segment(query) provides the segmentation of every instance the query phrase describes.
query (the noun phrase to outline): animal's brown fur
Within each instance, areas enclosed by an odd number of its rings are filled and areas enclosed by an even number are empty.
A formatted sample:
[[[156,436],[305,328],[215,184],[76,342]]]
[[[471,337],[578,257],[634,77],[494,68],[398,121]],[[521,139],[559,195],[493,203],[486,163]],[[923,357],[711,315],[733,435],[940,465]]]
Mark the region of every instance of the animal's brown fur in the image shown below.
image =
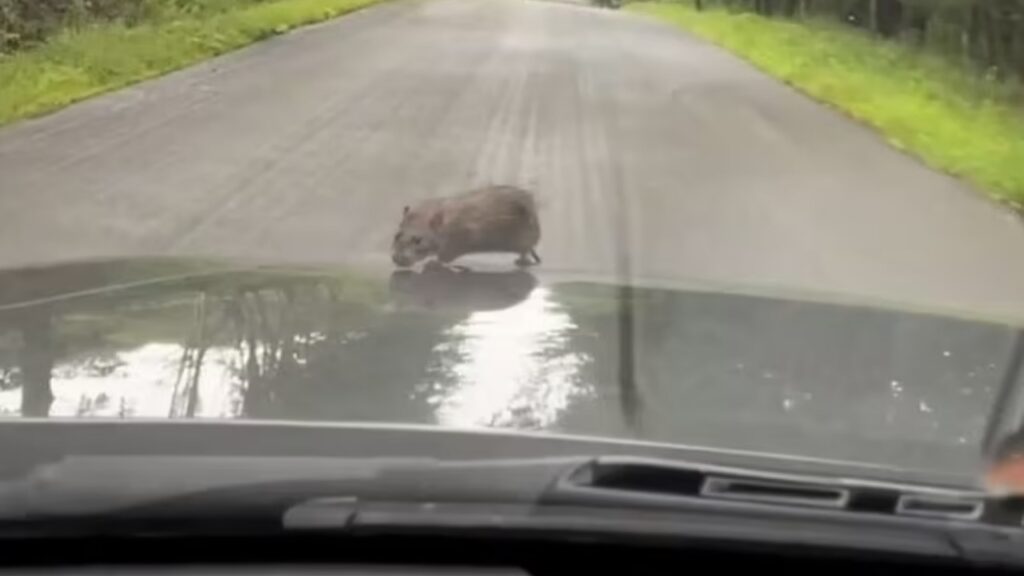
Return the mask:
[[[519,255],[516,264],[523,265],[541,262],[534,249],[540,238],[540,228],[534,197],[530,192],[511,186],[488,186],[456,196],[426,200],[411,208],[407,206],[392,246],[392,258],[396,265],[406,267],[433,256],[440,262],[447,264],[466,254],[488,252],[511,252]]]

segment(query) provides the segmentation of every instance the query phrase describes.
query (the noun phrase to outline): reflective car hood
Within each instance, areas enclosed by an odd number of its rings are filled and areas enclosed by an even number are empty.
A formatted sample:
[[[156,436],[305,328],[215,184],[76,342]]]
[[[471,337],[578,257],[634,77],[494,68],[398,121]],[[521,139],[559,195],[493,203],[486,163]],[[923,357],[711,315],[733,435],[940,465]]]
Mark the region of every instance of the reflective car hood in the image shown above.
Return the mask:
[[[1020,326],[851,305],[703,291],[617,285],[515,270],[480,272],[434,268],[396,273],[351,268],[321,269],[239,266],[193,261],[143,260],[88,263],[0,272],[0,414],[10,417],[47,416],[183,419],[247,419],[328,422],[378,422],[523,430],[841,461],[954,474],[976,472],[1008,387],[1019,379]]]

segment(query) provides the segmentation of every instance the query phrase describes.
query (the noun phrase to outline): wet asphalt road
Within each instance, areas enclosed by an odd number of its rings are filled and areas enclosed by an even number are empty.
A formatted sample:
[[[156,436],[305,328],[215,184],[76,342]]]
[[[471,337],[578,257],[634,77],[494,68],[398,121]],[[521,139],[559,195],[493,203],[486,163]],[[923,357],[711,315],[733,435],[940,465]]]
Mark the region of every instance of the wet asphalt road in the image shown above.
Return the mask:
[[[717,48],[635,15],[570,4],[524,0],[400,0],[276,39],[178,73],[0,130],[0,261],[4,266],[51,260],[144,254],[205,255],[325,262],[366,259],[387,265],[387,245],[403,203],[484,183],[514,183],[537,190],[542,206],[544,270],[719,282],[734,286],[811,290],[1024,318],[1024,227],[1015,217],[954,180],[935,173],[889,147],[869,131],[764,76]]]

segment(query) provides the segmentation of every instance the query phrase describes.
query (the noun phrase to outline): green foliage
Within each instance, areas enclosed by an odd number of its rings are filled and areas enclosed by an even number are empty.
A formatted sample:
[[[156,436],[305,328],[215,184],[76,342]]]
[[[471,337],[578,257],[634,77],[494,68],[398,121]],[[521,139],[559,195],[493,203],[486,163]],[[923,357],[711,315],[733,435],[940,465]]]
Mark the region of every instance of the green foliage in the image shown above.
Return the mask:
[[[117,22],[128,26],[186,16],[211,15],[248,4],[254,4],[266,0],[0,0],[0,53],[29,48],[65,29],[76,28],[104,22]]]
[[[748,11],[767,16],[806,17],[810,16],[844,22],[883,37],[903,39],[943,54],[974,63],[983,69],[993,69],[998,75],[1024,77],[1024,0],[692,0],[695,6],[719,6],[734,11]]]
[[[16,119],[41,114],[94,95],[170,71],[306,24],[331,18],[368,5],[380,0],[276,0],[261,2],[250,0],[173,0],[177,7],[162,17],[133,25],[117,21],[63,29],[36,48],[0,57],[0,125]],[[188,6],[207,5],[190,13]],[[170,13],[177,14],[172,18],[165,16]]]
[[[1024,207],[1024,112],[1010,101],[1021,93],[1014,84],[977,74],[972,69],[898,43],[877,41],[873,36],[842,25],[819,20],[797,21],[765,18],[758,15],[717,10],[695,11],[689,4],[643,3],[632,5],[630,9],[665,20],[712,41],[745,58],[763,70],[879,129],[895,147],[914,153],[933,167],[972,181],[996,197],[1019,208]]]

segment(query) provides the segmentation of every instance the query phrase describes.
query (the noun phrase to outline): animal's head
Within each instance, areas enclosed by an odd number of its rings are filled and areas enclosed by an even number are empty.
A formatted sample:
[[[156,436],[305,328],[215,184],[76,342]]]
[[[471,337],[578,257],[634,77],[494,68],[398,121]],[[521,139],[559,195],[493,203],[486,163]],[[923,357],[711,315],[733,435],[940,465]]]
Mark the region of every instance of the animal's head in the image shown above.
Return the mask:
[[[437,253],[439,249],[439,232],[443,222],[443,213],[438,209],[430,209],[420,208],[412,210],[407,205],[403,211],[402,221],[392,243],[392,260],[399,267],[409,267]]]

